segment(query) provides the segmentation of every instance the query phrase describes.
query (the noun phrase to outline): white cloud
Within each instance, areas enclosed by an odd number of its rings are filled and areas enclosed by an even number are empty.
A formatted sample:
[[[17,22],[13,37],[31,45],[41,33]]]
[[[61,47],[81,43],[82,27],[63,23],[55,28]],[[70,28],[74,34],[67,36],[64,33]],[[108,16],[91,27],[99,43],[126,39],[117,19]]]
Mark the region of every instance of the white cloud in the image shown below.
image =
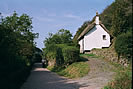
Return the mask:
[[[44,17],[36,17],[34,18],[40,21],[47,22],[53,22],[55,20],[51,18],[46,17],[48,18]]]
[[[78,20],[82,20],[83,19],[79,16],[78,16],[71,14],[65,14],[64,17],[74,19]]]
[[[55,24],[54,26],[58,28],[62,28],[66,26],[65,22],[63,25],[63,23],[61,24]]]

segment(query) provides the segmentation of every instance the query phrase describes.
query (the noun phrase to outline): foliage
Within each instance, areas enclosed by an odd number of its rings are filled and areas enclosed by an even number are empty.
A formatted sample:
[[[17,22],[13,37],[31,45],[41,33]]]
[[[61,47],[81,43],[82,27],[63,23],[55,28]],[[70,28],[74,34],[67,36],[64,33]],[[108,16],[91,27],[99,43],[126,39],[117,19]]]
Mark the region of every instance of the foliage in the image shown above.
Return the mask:
[[[41,62],[42,60],[42,50],[39,48],[35,47],[34,50],[35,54],[34,52],[33,59],[32,58],[33,62]]]
[[[106,28],[110,31],[112,25],[111,22],[112,24],[112,19],[115,8],[114,5],[115,7],[115,2],[114,2],[106,8],[104,10],[100,15],[100,19],[102,23],[106,26]]]
[[[111,29],[114,36],[116,36],[116,37],[122,33],[126,33],[130,29],[132,28],[132,20],[131,22],[132,16],[132,11],[130,11],[131,7],[132,7],[132,3],[131,0],[116,0],[114,7],[115,8],[112,19],[112,25]]]
[[[64,59],[64,64],[67,65],[72,64],[70,63],[76,62],[79,58],[79,49],[75,48],[77,47],[69,46],[67,46],[63,48],[62,51]]]
[[[1,88],[4,89],[18,89],[21,84],[29,73],[32,63],[32,59],[35,51],[34,50],[35,45],[34,42],[34,38],[38,37],[36,33],[32,33],[32,21],[31,19],[28,15],[24,14],[20,15],[22,16],[18,16],[16,12],[14,12],[13,15],[3,18],[4,17],[0,17],[0,71],[1,69],[0,78]],[[7,85],[8,83],[8,87]]]
[[[44,54],[47,60],[50,61],[55,61],[56,63],[55,62],[56,66],[65,66],[77,61],[79,56],[79,52],[78,48],[77,48],[73,46],[69,46],[66,44],[58,44],[54,45],[56,44],[52,44],[48,46],[47,47],[44,51],[46,51],[44,53],[46,54]]]
[[[47,45],[52,44],[63,44],[72,43],[72,37],[71,39],[72,35],[69,30],[66,30],[62,29],[60,30],[55,34],[54,35],[51,33],[49,33],[49,37],[44,40],[44,43],[47,48]]]
[[[104,10],[100,15],[100,19],[105,26],[116,39],[115,44],[115,49],[119,56],[121,56],[121,55],[127,58],[127,59],[131,59],[132,57],[132,45],[133,47],[132,40],[132,5],[132,0],[115,0],[113,3],[106,8]],[[124,69],[121,70],[123,71],[118,70],[116,71],[121,71],[118,74],[118,75],[114,81],[113,81],[107,86],[103,89],[131,89],[132,75],[131,77],[132,72],[131,70],[127,71]],[[75,35],[73,40],[79,41],[77,39],[78,37],[86,27],[79,31],[79,28]],[[94,16],[93,20],[95,18]]]
[[[77,78],[82,77],[88,74],[89,70],[89,66],[87,62],[76,62],[72,64],[65,68],[60,67],[48,66],[48,69],[54,72],[55,72],[60,75],[63,76],[70,78]]]
[[[104,10],[100,15],[100,18],[102,19],[100,19],[105,26],[110,32],[112,34],[114,35],[112,36],[117,36],[121,34],[121,33],[125,33],[126,32],[130,29],[132,29],[132,1],[130,0],[115,0],[113,3],[106,8]],[[85,21],[81,27],[79,28],[78,29],[73,39],[75,41],[77,41],[77,39],[79,36],[84,30],[88,25],[88,24],[92,24],[90,23],[94,22],[95,18],[95,16],[92,20],[92,21]]]
[[[74,62],[78,59],[79,53],[79,51],[75,44],[73,43],[71,38],[72,36],[72,34],[68,31],[70,30],[66,30],[62,29],[60,30],[55,34],[50,33],[48,38],[45,39],[44,42],[46,48],[43,49],[43,52],[44,58],[45,56],[48,61],[52,61],[56,63],[53,63],[57,66],[65,66],[70,64]]]
[[[118,36],[115,43],[115,49],[119,56],[121,56],[122,54],[122,56],[127,58],[128,59],[132,59],[132,49],[133,45],[132,34],[131,32],[126,32],[128,33],[124,33]]]
[[[119,54],[120,54],[126,57],[127,59],[127,56],[132,57],[131,55],[132,47],[131,49],[132,43],[131,39],[132,35],[131,37],[132,31],[132,1],[130,0],[115,0],[113,3],[106,8],[104,10],[100,15],[100,19],[105,26],[110,32],[114,38],[119,39],[119,41],[117,40],[115,44],[115,49],[119,56]],[[76,40],[76,42],[79,35],[80,35],[83,30],[84,32],[84,29],[88,26],[84,24],[83,25],[80,29],[79,28],[75,35],[73,40]],[[125,35],[121,36],[121,34],[127,34],[127,33],[131,35],[129,36]],[[90,21],[91,24],[94,20],[95,18],[95,16],[92,21]],[[120,40],[122,39],[119,37],[121,37],[125,40]]]

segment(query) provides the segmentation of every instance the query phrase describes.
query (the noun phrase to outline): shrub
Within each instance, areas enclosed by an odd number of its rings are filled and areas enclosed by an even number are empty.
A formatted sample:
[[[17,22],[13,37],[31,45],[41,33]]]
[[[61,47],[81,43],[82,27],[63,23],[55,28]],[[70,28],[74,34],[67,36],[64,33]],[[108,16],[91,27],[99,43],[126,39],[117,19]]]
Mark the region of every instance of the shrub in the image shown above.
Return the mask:
[[[44,54],[47,60],[52,63],[53,61],[54,63],[53,64],[56,66],[61,66],[63,63],[62,48],[55,44],[51,44],[47,46],[44,50]]]
[[[44,54],[48,61],[49,60],[50,61],[56,59],[56,55],[57,47],[55,44],[51,44],[47,45],[47,46],[44,50]]]
[[[79,49],[73,46],[67,46],[63,48],[62,51],[64,59],[64,64],[67,65],[72,64],[70,63],[76,62],[79,58]]]
[[[0,76],[0,80],[1,88],[4,89],[19,89],[19,88],[24,81],[25,81],[28,76],[30,72],[31,66],[28,66],[26,60],[28,60],[23,57],[13,55],[11,56],[6,57],[8,58],[4,57],[3,58],[3,59],[6,58],[6,61],[2,61],[1,59],[0,65],[0,69],[1,71]],[[8,87],[7,85],[8,83]]]
[[[132,58],[132,45],[133,47],[132,33],[130,32],[126,32],[128,33],[124,33],[120,35],[116,38],[115,47],[116,53],[117,51],[118,56],[122,56],[127,58],[130,59]]]
[[[79,49],[74,46],[69,46],[66,44],[52,44],[48,46],[44,51],[45,51],[45,55],[48,61],[54,61],[55,66],[65,66],[77,61],[79,58]]]

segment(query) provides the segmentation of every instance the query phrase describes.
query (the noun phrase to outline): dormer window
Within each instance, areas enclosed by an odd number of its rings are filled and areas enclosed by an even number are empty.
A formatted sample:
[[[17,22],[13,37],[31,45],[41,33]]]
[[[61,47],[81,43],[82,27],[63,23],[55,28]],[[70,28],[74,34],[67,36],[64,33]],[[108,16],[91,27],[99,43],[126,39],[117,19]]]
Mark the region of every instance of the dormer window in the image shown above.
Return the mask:
[[[103,35],[103,40],[106,40],[106,35]]]

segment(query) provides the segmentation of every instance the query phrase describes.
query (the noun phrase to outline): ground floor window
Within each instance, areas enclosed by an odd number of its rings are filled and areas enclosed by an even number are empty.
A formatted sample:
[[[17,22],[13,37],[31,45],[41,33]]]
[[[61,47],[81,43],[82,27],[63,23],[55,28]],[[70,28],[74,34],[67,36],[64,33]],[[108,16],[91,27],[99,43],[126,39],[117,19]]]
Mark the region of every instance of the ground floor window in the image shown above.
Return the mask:
[[[103,40],[106,40],[106,35],[103,35]]]

